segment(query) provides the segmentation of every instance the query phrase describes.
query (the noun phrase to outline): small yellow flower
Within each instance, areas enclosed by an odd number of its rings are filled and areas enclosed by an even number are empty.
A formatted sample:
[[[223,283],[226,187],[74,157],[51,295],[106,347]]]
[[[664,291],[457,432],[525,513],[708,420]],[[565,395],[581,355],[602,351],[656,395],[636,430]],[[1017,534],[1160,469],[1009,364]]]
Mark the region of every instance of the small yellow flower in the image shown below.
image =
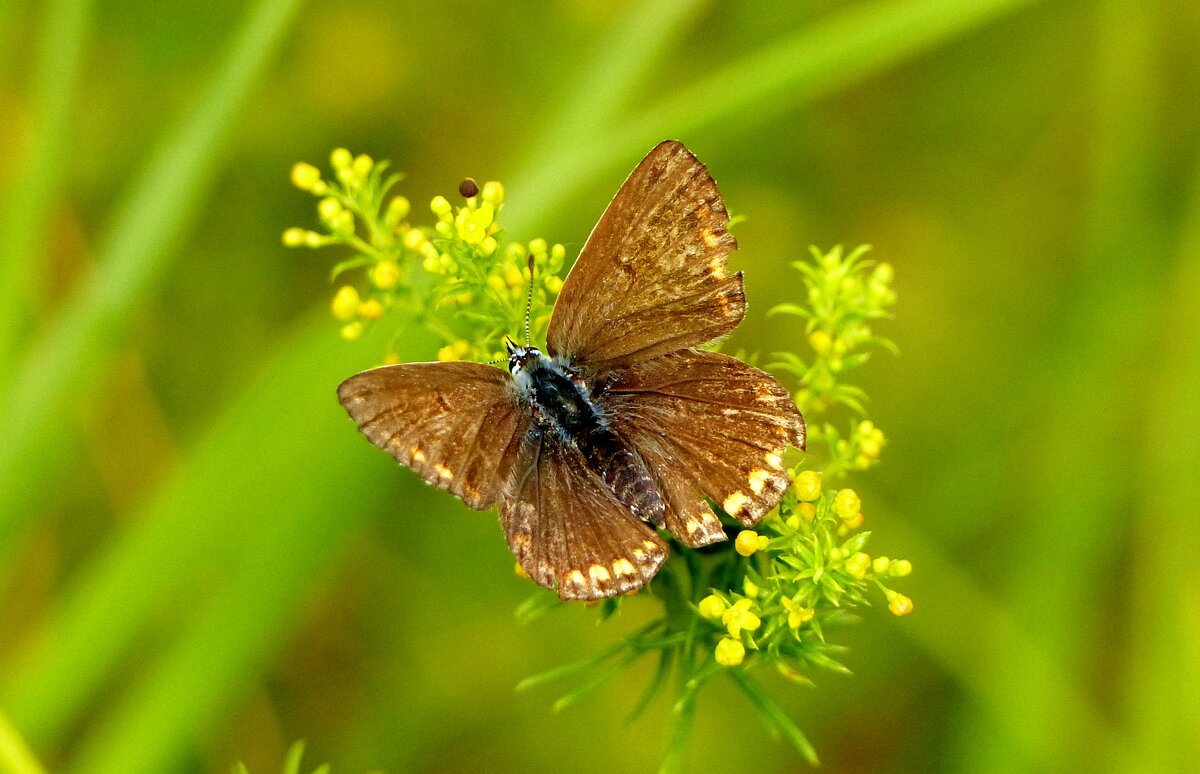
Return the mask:
[[[369,320],[375,320],[380,318],[383,314],[385,310],[382,304],[379,300],[373,298],[365,301],[359,306],[358,314],[363,318]]]
[[[321,181],[321,175],[319,169],[312,165],[302,162],[293,165],[291,172],[291,180],[294,185],[301,190],[310,191]]]
[[[807,502],[815,501],[821,495],[821,475],[818,471],[806,470],[800,473],[796,478],[794,485],[799,500]]]
[[[797,513],[810,523],[814,520],[817,512],[816,506],[812,503],[808,502],[802,502],[797,507]]]
[[[528,249],[530,253],[538,257],[542,257],[546,255],[548,246],[546,240],[542,238],[535,238],[528,243]]]
[[[912,573],[912,566],[910,560],[899,559],[891,562],[889,570],[890,574],[894,577],[905,577]]]
[[[549,293],[556,295],[561,292],[563,284],[563,280],[556,275],[551,275],[546,277],[543,283],[544,286]]]
[[[494,207],[486,203],[473,211],[466,208],[461,209],[455,220],[458,238],[470,244],[481,244],[488,236],[488,229],[494,218]]]
[[[888,590],[887,595],[889,611],[896,616],[904,616],[909,614],[913,611],[914,607],[912,600],[908,597],[898,592]]]
[[[489,181],[484,184],[481,194],[483,201],[489,203],[494,207],[498,207],[504,202],[504,189],[501,183],[494,181]]]
[[[759,536],[756,531],[747,529],[739,532],[735,541],[735,550],[742,556],[749,557],[759,550]]]
[[[861,512],[855,513],[855,515],[848,519],[843,520],[844,526],[851,530],[855,530],[861,527],[865,521],[865,515]]]
[[[700,615],[705,618],[715,620],[721,618],[727,608],[727,604],[723,598],[716,594],[710,594],[700,601],[698,608]]]
[[[395,287],[399,281],[401,276],[401,270],[396,262],[389,260],[383,260],[373,266],[369,273],[372,284],[379,289],[387,290]]]
[[[872,562],[871,557],[867,554],[859,551],[846,560],[845,567],[848,574],[859,580],[864,579],[871,568]]]
[[[872,570],[877,574],[887,574],[891,565],[891,561],[889,557],[883,556],[879,556],[874,559],[872,563]]]
[[[354,321],[343,326],[340,332],[344,340],[351,341],[357,339],[361,336],[363,329],[363,325],[361,321]]]
[[[519,268],[514,263],[509,263],[504,266],[504,279],[509,286],[515,288],[522,288],[525,284],[526,279]]]
[[[311,248],[317,248],[326,243],[326,237],[314,231],[305,231],[304,236],[305,245]]]
[[[303,246],[306,242],[306,233],[304,229],[297,227],[293,227],[284,231],[282,235],[282,241],[285,246],[292,247],[296,247]]]
[[[733,637],[739,637],[742,630],[755,631],[761,626],[761,619],[749,609],[754,605],[753,600],[745,598],[736,602],[723,613],[722,622]]]
[[[339,320],[346,321],[353,319],[358,312],[361,303],[361,299],[357,290],[352,286],[346,285],[339,288],[332,301],[331,310],[334,317]]]
[[[353,163],[353,157],[350,151],[345,148],[336,148],[331,152],[330,161],[331,165],[335,170],[339,170],[347,168]]]
[[[835,496],[834,505],[835,510],[839,517],[845,520],[849,520],[855,517],[861,510],[861,499],[853,489],[846,488],[838,491]]]
[[[725,637],[720,640],[716,646],[714,655],[717,662],[723,666],[731,667],[736,666],[742,663],[745,657],[745,647],[740,640],[729,637]]]
[[[801,604],[798,601],[785,597],[780,600],[784,607],[788,612],[788,624],[793,629],[798,628],[813,618],[815,614],[815,609],[806,607]]]
[[[809,343],[813,350],[820,355],[827,355],[831,351],[833,344],[833,340],[829,333],[819,329],[812,332],[809,336]]]

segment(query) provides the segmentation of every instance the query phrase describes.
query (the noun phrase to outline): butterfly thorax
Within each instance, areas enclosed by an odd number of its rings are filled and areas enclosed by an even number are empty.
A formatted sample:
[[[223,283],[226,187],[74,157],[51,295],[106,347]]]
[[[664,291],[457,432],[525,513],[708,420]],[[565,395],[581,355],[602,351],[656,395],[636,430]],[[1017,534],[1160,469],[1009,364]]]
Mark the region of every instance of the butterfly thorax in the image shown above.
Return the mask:
[[[636,516],[661,526],[664,519],[664,502],[646,465],[609,426],[592,396],[586,380],[564,363],[550,358],[533,347],[512,347],[509,365],[520,399],[530,407],[534,422],[530,432],[553,435],[557,441],[576,448],[588,465],[611,489],[616,496]]]

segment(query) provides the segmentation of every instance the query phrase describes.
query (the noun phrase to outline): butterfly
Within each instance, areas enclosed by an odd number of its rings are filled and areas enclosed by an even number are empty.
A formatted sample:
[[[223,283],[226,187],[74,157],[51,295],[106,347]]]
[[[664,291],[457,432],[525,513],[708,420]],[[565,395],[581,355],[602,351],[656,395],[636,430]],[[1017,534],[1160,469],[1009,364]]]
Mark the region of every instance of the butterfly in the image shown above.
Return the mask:
[[[737,247],[722,198],[705,166],[678,141],[665,141],[656,146],[628,177],[593,230],[563,284],[549,322],[546,352],[507,340],[507,370],[476,362],[432,362],[385,366],[353,375],[337,388],[340,401],[366,437],[430,483],[452,493],[476,510],[496,506],[508,545],[527,575],[565,600],[594,600],[631,592],[651,581],[669,552],[661,530],[692,549],[726,539],[725,528],[710,502],[748,527],[757,523],[779,500],[792,481],[782,461],[787,447],[805,447],[805,422],[787,390],[771,376],[728,355],[693,348],[731,332],[745,316],[743,273],[729,273],[725,260]]]

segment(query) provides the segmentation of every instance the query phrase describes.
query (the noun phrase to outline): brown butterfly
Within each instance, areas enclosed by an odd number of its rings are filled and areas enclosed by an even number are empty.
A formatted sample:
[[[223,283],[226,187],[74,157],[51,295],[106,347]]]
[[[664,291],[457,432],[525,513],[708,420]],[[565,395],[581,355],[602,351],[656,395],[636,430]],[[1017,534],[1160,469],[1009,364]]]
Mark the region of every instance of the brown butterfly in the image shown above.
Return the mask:
[[[606,598],[636,589],[650,581],[667,555],[667,544],[655,528],[665,529],[685,546],[700,547],[727,537],[709,501],[749,527],[777,503],[791,481],[781,461],[787,446],[805,447],[805,423],[787,391],[770,375],[726,355],[691,348],[731,332],[744,317],[743,274],[728,274],[725,258],[736,249],[724,203],[708,170],[678,141],[665,141],[654,148],[629,176],[597,224],[565,281],[549,322],[547,352],[509,343],[508,371],[475,362],[414,363],[381,367],[352,376],[338,387],[339,399],[366,437],[424,478],[480,510],[496,504],[508,543],[527,575],[565,600]]]

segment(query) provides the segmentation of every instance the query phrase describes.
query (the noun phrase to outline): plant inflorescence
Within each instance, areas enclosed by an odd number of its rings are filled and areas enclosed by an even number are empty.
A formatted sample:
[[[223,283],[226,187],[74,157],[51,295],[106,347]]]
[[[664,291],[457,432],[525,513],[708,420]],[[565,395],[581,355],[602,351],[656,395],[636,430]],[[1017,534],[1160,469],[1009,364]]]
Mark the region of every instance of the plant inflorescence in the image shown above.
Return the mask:
[[[643,655],[658,654],[658,669],[635,713],[674,681],[676,691],[663,771],[680,771],[700,690],[714,677],[728,676],[744,693],[770,730],[786,738],[810,762],[818,760],[812,745],[760,682],[757,673],[767,668],[803,684],[818,670],[848,673],[832,633],[854,620],[852,610],[881,596],[892,615],[908,615],[914,603],[892,585],[913,570],[908,560],[869,554],[863,502],[847,478],[877,465],[887,438],[866,416],[866,394],[847,379],[877,349],[896,349],[872,330],[895,303],[892,266],[867,259],[867,247],[845,253],[839,246],[796,262],[802,300],[777,306],[768,313],[803,318],[807,334],[799,351],[776,352],[768,368],[793,379],[795,401],[808,421],[808,449],[791,468],[794,485],[755,529],[743,529],[727,518],[729,541],[695,551],[673,543],[671,556],[641,597],[654,597],[663,611],[653,622],[585,661],[556,668],[521,682],[523,689],[597,670],[598,674],[560,698],[557,709],[583,699]],[[440,339],[439,360],[503,358],[503,337],[523,330],[527,291],[533,289],[530,316],[533,342],[543,338],[553,301],[562,285],[565,249],[539,238],[523,243],[505,240],[498,221],[505,195],[500,183],[463,181],[457,206],[441,195],[429,202],[433,225],[413,225],[409,200],[390,194],[400,177],[386,174],[387,164],[339,148],[332,155],[333,179],[326,180],[315,166],[299,163],[293,170],[293,183],[320,198],[317,208],[323,230],[287,229],[282,238],[289,247],[343,245],[354,253],[334,265],[331,310],[347,340],[361,336],[366,326],[388,324],[400,335],[420,326]],[[561,605],[552,592],[539,589],[517,614],[527,620]],[[625,601],[618,597],[596,605],[601,617],[613,615]],[[396,362],[389,350],[382,361]]]

